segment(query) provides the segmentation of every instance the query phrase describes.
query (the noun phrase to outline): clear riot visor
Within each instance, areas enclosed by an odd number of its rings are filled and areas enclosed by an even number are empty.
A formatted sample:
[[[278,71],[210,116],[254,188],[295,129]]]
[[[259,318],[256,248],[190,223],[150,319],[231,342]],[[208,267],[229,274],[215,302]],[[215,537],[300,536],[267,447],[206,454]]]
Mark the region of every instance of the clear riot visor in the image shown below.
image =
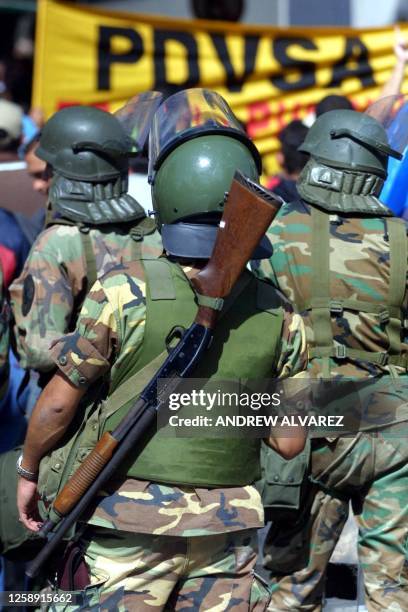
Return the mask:
[[[401,94],[402,95],[388,96],[380,99],[368,107],[364,113],[374,118],[383,126],[387,133],[389,147],[395,153],[390,155],[397,159],[401,159],[405,155],[408,145],[408,97]]]
[[[198,88],[194,88],[181,91],[169,97],[158,109],[153,119],[149,140],[149,180],[151,181],[155,172],[169,153],[179,144],[196,136],[200,133],[211,134],[223,133],[239,139],[245,143],[250,149],[254,148],[254,156],[259,155],[246,133],[224,99],[216,92]]]
[[[116,117],[120,122],[129,138],[130,148],[130,154],[136,154],[141,152],[146,141],[153,117],[163,97],[160,92],[152,91],[148,91],[136,95],[129,100],[126,104],[114,113]]]

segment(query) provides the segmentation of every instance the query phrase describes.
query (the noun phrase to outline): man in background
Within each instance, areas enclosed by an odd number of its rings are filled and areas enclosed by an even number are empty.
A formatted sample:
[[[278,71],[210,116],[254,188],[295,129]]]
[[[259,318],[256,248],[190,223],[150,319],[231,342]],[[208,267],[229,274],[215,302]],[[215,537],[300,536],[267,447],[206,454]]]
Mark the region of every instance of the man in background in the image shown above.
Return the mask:
[[[300,120],[293,120],[281,130],[278,136],[281,145],[281,149],[277,155],[277,160],[281,168],[281,172],[275,176],[271,177],[267,183],[267,187],[287,202],[298,199],[298,195],[296,187],[296,183],[303,168],[306,163],[308,156],[298,150],[307,135],[308,129]]]

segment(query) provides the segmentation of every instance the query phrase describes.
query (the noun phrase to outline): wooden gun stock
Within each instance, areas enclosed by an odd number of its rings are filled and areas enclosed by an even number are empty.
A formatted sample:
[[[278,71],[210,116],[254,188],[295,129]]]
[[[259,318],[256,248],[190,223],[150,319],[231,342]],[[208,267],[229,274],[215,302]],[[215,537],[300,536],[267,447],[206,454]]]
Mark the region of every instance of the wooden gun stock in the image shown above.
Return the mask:
[[[278,211],[282,203],[273,194],[247,178],[237,171],[234,177],[224,210],[212,256],[207,265],[192,279],[192,283],[198,294],[215,298],[223,298],[228,295]],[[207,306],[201,306],[198,311],[195,322],[210,328],[214,327],[217,312]],[[225,260],[228,253],[228,261]]]

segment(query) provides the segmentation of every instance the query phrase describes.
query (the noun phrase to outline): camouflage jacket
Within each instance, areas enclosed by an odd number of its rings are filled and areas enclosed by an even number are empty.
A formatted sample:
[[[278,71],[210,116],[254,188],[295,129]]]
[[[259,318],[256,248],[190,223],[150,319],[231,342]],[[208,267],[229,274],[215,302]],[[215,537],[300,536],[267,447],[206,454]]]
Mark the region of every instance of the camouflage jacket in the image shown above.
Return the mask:
[[[330,297],[337,299],[350,299],[386,305],[389,291],[390,271],[390,254],[387,218],[330,215],[329,254],[328,260]],[[297,307],[305,323],[309,350],[315,343],[314,330],[310,311],[301,307],[312,299],[313,278],[312,259],[312,227],[311,206],[300,200],[283,206],[270,227],[268,235],[273,245],[273,254],[270,260],[264,260],[254,270],[259,277],[268,279],[286,295]],[[330,313],[334,345],[341,345],[366,352],[387,351],[389,345],[385,328],[377,318],[369,313],[356,310],[352,311],[345,309],[339,313]],[[363,378],[388,372],[389,367],[357,360],[330,358],[330,375]],[[311,376],[320,376],[322,372],[322,359],[314,358],[309,360],[309,369]],[[401,354],[408,354],[408,345],[403,343],[401,338]],[[407,306],[407,294],[405,289],[403,311]]]
[[[127,479],[115,486],[106,487],[89,522],[101,526],[130,531],[179,536],[199,536],[258,527],[263,525],[263,509],[259,493],[253,486],[206,489],[180,486],[169,486],[152,482]],[[140,262],[133,262],[109,274],[95,284],[84,303],[75,332],[60,339],[52,348],[51,355],[62,372],[76,385],[89,385],[105,374],[109,377],[111,387],[115,387],[115,381],[121,374],[132,354],[140,350],[143,341],[146,317],[146,288],[144,271]],[[301,318],[287,305],[284,314],[278,363],[274,373],[272,364],[276,362],[276,355],[271,355],[271,375],[282,377],[298,375],[302,376],[306,367],[305,333]]]
[[[86,294],[95,279],[89,283],[87,277],[88,273],[83,238],[78,226],[60,225],[53,225],[41,233],[32,247],[20,277],[15,280],[10,288],[11,304],[15,321],[15,334],[20,364],[23,368],[32,368],[41,372],[47,372],[55,367],[48,350],[52,342],[74,329],[77,317]],[[131,261],[135,256],[140,243],[134,240],[129,234],[129,224],[123,224],[123,228],[117,224],[114,229],[101,227],[92,229],[88,232],[94,254],[95,276],[100,277],[123,262]],[[143,238],[143,251],[158,257],[162,252],[160,236],[156,232]]]

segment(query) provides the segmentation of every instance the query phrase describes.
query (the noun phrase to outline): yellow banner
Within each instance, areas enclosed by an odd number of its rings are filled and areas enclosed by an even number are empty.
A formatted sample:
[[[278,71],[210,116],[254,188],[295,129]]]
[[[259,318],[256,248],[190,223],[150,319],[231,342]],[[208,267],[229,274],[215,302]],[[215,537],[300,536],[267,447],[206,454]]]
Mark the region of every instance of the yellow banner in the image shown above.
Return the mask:
[[[329,93],[343,93],[351,99],[356,109],[363,109],[376,98],[396,63],[393,48],[395,37],[391,28],[365,30],[324,28],[293,28],[287,29],[197,20],[177,20],[126,13],[109,12],[52,0],[38,0],[33,104],[42,107],[47,117],[65,105],[80,104],[97,105],[113,112],[136,93],[152,89],[170,92],[183,88],[198,86],[214,89],[224,96],[255,142],[263,157],[265,173],[269,174],[276,170],[277,132],[292,119],[305,117],[319,100]],[[402,92],[408,94],[408,80],[404,81]],[[408,26],[401,26],[403,35],[408,35]]]

